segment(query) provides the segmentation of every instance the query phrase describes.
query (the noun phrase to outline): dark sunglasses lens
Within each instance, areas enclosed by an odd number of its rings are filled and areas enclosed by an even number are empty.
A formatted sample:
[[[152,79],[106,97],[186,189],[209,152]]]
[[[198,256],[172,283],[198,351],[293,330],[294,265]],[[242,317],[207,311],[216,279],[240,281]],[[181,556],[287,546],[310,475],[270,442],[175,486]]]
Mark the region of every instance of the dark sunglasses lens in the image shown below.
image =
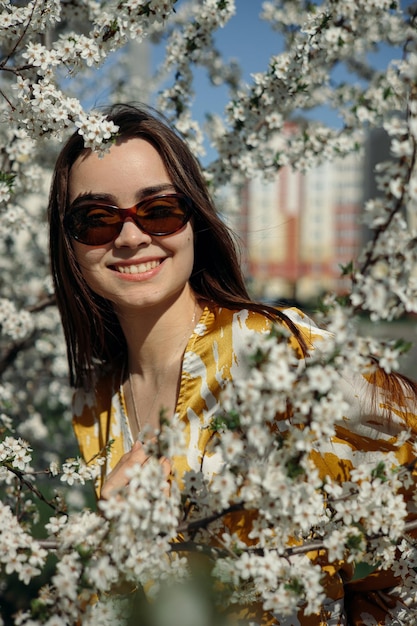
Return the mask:
[[[191,214],[191,204],[187,197],[177,194],[174,194],[151,199],[141,202],[131,209],[120,209],[95,203],[87,203],[74,209],[67,214],[64,221],[64,225],[71,237],[80,242],[89,245],[103,245],[114,240],[121,231],[125,220],[129,217],[133,219],[138,227],[143,231],[151,235],[159,236],[172,234],[178,231],[189,221]]]
[[[190,219],[190,205],[186,198],[181,196],[165,196],[167,197],[156,198],[140,205],[138,208],[136,220],[139,227],[144,231],[152,235],[167,235],[175,233],[183,227]]]
[[[117,209],[110,207],[90,204],[82,207],[68,214],[66,223],[68,231],[73,238],[82,243],[89,245],[102,245],[111,241],[117,237],[122,227],[123,222],[120,220]]]

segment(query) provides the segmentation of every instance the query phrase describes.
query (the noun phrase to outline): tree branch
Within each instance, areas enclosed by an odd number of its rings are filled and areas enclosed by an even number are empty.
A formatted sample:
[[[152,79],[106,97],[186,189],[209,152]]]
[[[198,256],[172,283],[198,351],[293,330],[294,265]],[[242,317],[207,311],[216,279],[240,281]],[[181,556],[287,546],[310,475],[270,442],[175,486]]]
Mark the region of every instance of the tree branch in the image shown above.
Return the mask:
[[[48,500],[37,487],[30,482],[25,476],[23,472],[13,467],[7,463],[0,464],[17,477],[21,484],[28,488],[37,498],[49,506],[57,514],[62,514],[67,512],[55,504],[52,500]]]
[[[12,49],[7,55],[4,60],[0,64],[0,69],[5,69],[5,66],[9,60],[13,55],[16,51],[20,43],[21,43],[25,36],[29,27],[29,25],[32,20],[33,16],[38,0],[35,0],[27,23],[24,27],[21,34]]]

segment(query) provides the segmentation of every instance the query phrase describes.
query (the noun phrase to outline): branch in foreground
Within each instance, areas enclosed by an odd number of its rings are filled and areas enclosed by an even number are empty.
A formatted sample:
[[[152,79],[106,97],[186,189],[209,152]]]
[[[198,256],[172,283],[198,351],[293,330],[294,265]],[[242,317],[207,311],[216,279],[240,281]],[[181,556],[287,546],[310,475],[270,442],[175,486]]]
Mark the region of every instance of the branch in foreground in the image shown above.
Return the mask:
[[[230,552],[218,547],[201,544],[191,541],[186,541],[179,543],[174,543],[170,544],[170,552],[192,552],[204,554],[211,557],[224,557],[230,554]],[[327,550],[322,540],[313,540],[299,545],[286,548],[280,556],[289,557],[296,555],[305,554],[309,552],[321,550]],[[45,549],[53,551],[58,549],[60,545],[59,541],[49,539],[45,540],[38,540],[39,545]],[[417,529],[417,519],[406,523],[404,527],[404,533],[408,533]],[[246,552],[259,554],[261,557],[265,553],[264,549],[249,548]],[[379,533],[367,538],[371,541],[382,537],[383,533]]]
[[[9,471],[16,476],[21,483],[27,488],[40,500],[46,504],[57,514],[63,514],[68,512],[56,504],[55,504],[53,500],[48,500],[36,486],[26,479],[23,472],[13,467],[7,463],[1,464]]]

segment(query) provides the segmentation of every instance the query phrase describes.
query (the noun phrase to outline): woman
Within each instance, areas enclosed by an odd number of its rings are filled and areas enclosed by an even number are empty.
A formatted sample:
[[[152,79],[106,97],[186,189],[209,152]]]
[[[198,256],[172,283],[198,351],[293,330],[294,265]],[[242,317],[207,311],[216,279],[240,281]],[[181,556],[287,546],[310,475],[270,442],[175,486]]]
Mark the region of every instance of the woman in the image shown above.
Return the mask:
[[[204,451],[211,433],[206,427],[217,410],[220,391],[242,365],[247,338],[254,334],[267,332],[274,320],[291,331],[293,346],[301,358],[323,333],[296,310],[280,311],[251,301],[244,285],[232,236],[215,211],[196,160],[178,135],[155,115],[143,108],[119,105],[108,111],[108,116],[119,128],[117,139],[103,158],[84,148],[82,136],[74,134],[63,148],[56,165],[49,205],[52,271],[67,344],[71,383],[77,390],[74,399],[74,428],[85,460],[105,453],[102,480],[97,492],[102,498],[127,483],[126,469],[147,459],[139,437],[158,428],[161,411],[184,423],[188,444],[187,457],[170,460],[178,476],[189,468],[209,473],[215,470]],[[330,599],[320,618],[300,615],[301,624],[344,623],[343,601],[345,580],[351,574],[349,565],[332,570]],[[318,458],[320,471],[336,476],[352,467],[351,454],[363,446],[360,436],[350,433],[346,438],[342,428],[337,442],[346,449],[346,458]],[[365,593],[358,615],[351,614],[352,623],[362,624],[362,614],[371,612],[375,620],[384,619],[390,609],[380,599],[371,609]],[[399,408],[401,426],[414,427],[415,416]],[[400,405],[404,384],[411,395],[416,391],[412,383],[394,384]],[[370,590],[391,586],[393,580],[379,581]],[[278,624],[276,617],[262,615],[263,624]],[[401,459],[411,459],[411,449],[406,449]],[[379,384],[390,385],[388,378]],[[389,446],[395,448],[395,436]]]

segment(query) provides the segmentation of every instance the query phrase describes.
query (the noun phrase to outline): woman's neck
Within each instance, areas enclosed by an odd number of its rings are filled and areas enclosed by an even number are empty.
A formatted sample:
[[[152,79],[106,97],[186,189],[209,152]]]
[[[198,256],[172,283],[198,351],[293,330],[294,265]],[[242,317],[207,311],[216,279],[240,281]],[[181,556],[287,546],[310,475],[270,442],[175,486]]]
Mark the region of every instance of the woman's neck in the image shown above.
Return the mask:
[[[127,361],[129,372],[138,374],[142,377],[151,379],[160,376],[161,371],[180,359],[195,325],[201,314],[202,308],[191,289],[188,289],[171,303],[158,306],[138,309],[118,316],[127,344]]]

